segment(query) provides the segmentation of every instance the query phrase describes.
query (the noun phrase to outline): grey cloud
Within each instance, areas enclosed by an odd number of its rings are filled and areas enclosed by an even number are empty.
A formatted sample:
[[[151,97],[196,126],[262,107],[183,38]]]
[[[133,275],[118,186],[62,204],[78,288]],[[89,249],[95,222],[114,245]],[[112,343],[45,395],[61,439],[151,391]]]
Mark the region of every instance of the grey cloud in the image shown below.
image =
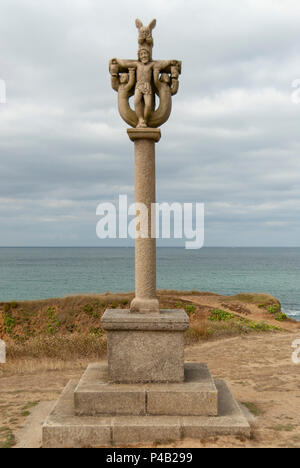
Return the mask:
[[[141,2],[130,0],[117,5],[93,0],[38,2],[21,2],[17,0],[2,0],[0,23],[0,77],[7,82],[8,103],[0,106],[0,245],[95,245],[96,205],[103,200],[115,200],[121,192],[133,197],[133,148],[126,134],[126,125],[118,115],[116,93],[111,89],[107,61],[114,56],[134,57],[137,50],[137,34],[133,20],[138,16],[147,21],[157,17],[157,27],[154,32],[155,58],[177,58],[183,60],[183,71],[180,81],[180,91],[173,101],[173,112],[169,121],[162,129],[163,138],[157,147],[157,186],[159,201],[197,201],[206,203],[206,245],[299,245],[300,234],[299,217],[300,184],[299,127],[300,105],[291,103],[292,81],[300,77],[299,32],[300,10],[298,0],[282,2],[248,0],[220,2],[215,0],[166,1],[160,0]]]

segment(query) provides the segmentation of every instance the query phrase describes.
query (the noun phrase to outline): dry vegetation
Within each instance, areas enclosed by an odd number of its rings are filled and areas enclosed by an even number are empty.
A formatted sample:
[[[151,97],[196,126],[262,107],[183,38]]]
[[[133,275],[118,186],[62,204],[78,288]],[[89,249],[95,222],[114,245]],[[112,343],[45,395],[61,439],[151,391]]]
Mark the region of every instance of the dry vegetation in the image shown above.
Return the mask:
[[[107,293],[103,295],[81,295],[63,298],[38,301],[13,302],[0,304],[0,337],[6,341],[8,360],[31,359],[55,359],[66,361],[73,359],[97,359],[103,357],[106,352],[106,337],[101,325],[101,318],[106,308],[128,308],[133,297],[133,293],[115,294]],[[282,323],[271,321],[267,318],[274,319],[274,314],[281,314],[280,303],[274,298],[268,295],[242,294],[231,297],[225,297],[206,292],[191,291],[159,291],[159,298],[163,309],[184,308],[190,317],[191,325],[185,336],[187,346],[198,342],[258,332],[275,332],[280,330]],[[254,306],[261,315],[262,308],[266,316],[265,320],[253,320],[253,313],[250,318],[249,305]],[[274,308],[273,317],[267,309]],[[204,305],[208,300],[210,305]]]

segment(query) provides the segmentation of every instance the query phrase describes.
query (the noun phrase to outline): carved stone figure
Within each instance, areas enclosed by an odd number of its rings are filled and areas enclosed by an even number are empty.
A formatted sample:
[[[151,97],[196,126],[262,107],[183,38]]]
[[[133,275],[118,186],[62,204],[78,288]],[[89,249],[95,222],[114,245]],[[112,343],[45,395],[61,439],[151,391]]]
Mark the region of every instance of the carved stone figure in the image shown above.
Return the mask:
[[[136,26],[139,30],[139,34],[138,41],[139,45],[145,45],[145,44],[151,47],[151,51],[153,47],[153,42],[152,31],[155,27],[156,25],[156,21],[154,18],[148,26],[144,26],[140,19],[136,19]]]
[[[117,73],[111,75],[111,84],[113,89],[118,92],[118,104],[119,112],[123,119],[131,126],[136,127],[137,123],[137,118],[135,112],[130,108],[129,103],[129,99],[134,93],[134,86],[136,81],[135,76],[135,68],[130,68],[128,73],[121,73],[120,75]],[[114,69],[115,63],[114,62],[111,66],[112,71]]]
[[[167,121],[171,113],[172,107],[172,96],[178,92],[179,82],[177,78],[172,78],[172,82],[168,73],[162,73],[159,78],[159,69],[155,68],[153,73],[154,79],[154,84],[160,99],[160,104],[157,110],[151,114],[151,118],[149,122],[153,128],[160,126]]]
[[[139,36],[138,41],[139,45],[138,56],[138,60],[126,60],[115,58],[110,61],[110,69],[112,85],[113,89],[118,92],[119,110],[121,116],[131,127],[142,128],[150,127],[157,128],[168,120],[171,112],[172,104],[172,96],[177,93],[179,85],[178,81],[178,77],[181,72],[181,62],[174,60],[152,61],[152,50],[153,44],[152,31],[156,24],[156,20],[153,20],[146,28],[138,18],[135,23],[139,30]],[[129,105],[129,99],[134,93],[134,112]],[[155,95],[158,95],[160,102],[158,108],[155,110]],[[125,80],[124,72],[129,78],[121,85],[121,80]],[[132,74],[135,69],[135,76]]]

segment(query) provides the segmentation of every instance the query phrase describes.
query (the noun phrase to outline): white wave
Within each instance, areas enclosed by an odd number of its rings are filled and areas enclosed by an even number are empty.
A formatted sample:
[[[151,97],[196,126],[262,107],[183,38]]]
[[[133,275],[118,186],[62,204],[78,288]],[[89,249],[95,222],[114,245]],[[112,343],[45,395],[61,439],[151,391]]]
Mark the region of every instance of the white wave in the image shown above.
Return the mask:
[[[288,309],[284,310],[284,311],[288,316],[293,317],[299,317],[300,320],[300,309],[299,311],[295,310],[286,310]]]

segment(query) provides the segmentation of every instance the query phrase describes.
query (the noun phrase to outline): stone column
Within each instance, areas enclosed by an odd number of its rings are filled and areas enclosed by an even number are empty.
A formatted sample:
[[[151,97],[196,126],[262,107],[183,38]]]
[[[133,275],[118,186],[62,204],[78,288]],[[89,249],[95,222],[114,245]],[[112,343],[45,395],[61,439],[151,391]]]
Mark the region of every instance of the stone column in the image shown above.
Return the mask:
[[[159,302],[156,295],[156,239],[151,237],[152,229],[154,233],[156,228],[152,224],[151,207],[156,201],[155,166],[155,143],[159,141],[161,136],[160,130],[155,128],[137,128],[135,129],[128,129],[129,138],[134,142],[135,152],[135,202],[144,204],[148,211],[148,238],[136,238],[135,243],[135,280],[136,286],[135,297],[131,304],[131,312],[138,313],[147,313],[160,312]]]
[[[136,296],[132,301],[130,310],[124,309],[107,309],[102,318],[102,325],[107,334],[108,346],[108,379],[110,383],[150,383],[184,382],[184,332],[189,328],[189,319],[184,310],[161,310],[156,294],[156,238],[151,236],[152,228],[151,205],[156,202],[155,177],[155,143],[160,140],[161,134],[159,129],[146,127],[127,130],[129,137],[134,143],[135,149],[135,203],[142,203],[147,208],[148,222],[148,232],[143,233],[147,238],[136,238],[135,255]]]

